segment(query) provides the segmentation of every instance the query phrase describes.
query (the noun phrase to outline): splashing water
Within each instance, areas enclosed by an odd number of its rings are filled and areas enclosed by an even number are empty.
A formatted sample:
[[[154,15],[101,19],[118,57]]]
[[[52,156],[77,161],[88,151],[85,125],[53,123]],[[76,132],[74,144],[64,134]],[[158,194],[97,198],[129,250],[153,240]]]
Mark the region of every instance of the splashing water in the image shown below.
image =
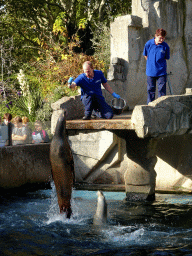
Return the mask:
[[[99,255],[103,254],[112,255],[141,255],[140,253],[147,255],[183,255],[192,253],[192,195],[162,195],[158,194],[156,201],[152,203],[146,202],[129,202],[125,204],[123,201],[126,193],[118,192],[104,192],[108,205],[108,222],[105,226],[97,227],[93,225],[93,217],[96,211],[97,199],[97,195],[95,191],[83,191],[73,190],[72,199],[72,206],[73,214],[71,219],[67,219],[64,214],[60,215],[54,183],[51,190],[41,190],[20,196],[15,195],[1,197],[0,218],[0,255]]]

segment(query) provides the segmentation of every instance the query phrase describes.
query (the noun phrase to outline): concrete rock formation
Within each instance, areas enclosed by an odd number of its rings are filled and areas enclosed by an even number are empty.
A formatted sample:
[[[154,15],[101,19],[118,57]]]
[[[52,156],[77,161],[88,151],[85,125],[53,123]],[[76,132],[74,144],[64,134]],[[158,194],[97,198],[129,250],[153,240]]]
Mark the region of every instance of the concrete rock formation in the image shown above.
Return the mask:
[[[51,105],[53,112],[51,120],[51,131],[53,135],[54,133],[57,121],[60,115],[63,111],[64,108],[67,112],[67,114],[66,119],[70,120],[75,119],[81,119],[84,115],[84,107],[80,99],[80,95],[76,96],[70,97],[64,97],[59,100]]]
[[[185,92],[185,88],[189,88],[192,87],[192,56],[191,52],[192,32],[192,22],[191,18],[192,12],[192,2],[188,0],[166,1],[168,0],[134,0],[132,3],[132,15],[120,16],[115,19],[111,24],[111,64],[108,77],[110,86],[120,95],[125,99],[131,110],[137,105],[145,105],[147,98],[147,81],[145,72],[146,70],[146,62],[143,56],[143,51],[145,43],[150,39],[154,37],[155,32],[157,28],[164,28],[167,32],[166,42],[170,45],[170,59],[167,63],[168,70],[168,78],[174,95],[179,95]],[[111,68],[115,59],[119,58],[124,63],[124,72],[123,70],[124,79],[115,79],[120,76],[118,72],[116,75],[111,76],[111,70],[117,71]],[[171,95],[169,90],[167,87],[167,95]],[[105,95],[109,98],[111,96]]]
[[[24,186],[43,183],[47,183],[51,181],[51,165],[49,159],[50,143],[42,143],[40,144],[25,145],[9,146],[0,148],[0,188],[9,189],[18,188]]]
[[[181,135],[185,134],[192,129],[192,95],[188,94],[178,96],[165,96],[158,99],[152,102],[148,105],[144,105],[136,106],[133,111],[132,116],[132,125],[136,132],[138,137],[142,138],[147,137],[165,137],[173,135]]]

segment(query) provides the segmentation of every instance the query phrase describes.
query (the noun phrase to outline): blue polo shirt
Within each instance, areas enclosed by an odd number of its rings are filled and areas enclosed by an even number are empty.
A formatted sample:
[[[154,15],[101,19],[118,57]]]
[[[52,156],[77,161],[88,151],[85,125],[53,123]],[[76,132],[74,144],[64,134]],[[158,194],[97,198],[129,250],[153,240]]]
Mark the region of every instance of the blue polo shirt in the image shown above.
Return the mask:
[[[155,77],[162,76],[167,74],[167,66],[166,59],[169,59],[170,57],[170,50],[168,45],[166,42],[162,42],[161,44],[156,45],[155,42],[154,38],[150,40],[145,44],[145,45],[143,53],[144,56],[147,56],[146,71],[146,75],[149,76]]]
[[[91,95],[95,94],[99,96],[102,96],[101,84],[107,82],[107,80],[104,76],[103,72],[99,70],[94,70],[94,77],[91,79],[86,76],[85,73],[80,74],[74,81],[75,84],[76,82],[76,85],[81,87],[81,96],[83,96],[86,92],[86,94]]]

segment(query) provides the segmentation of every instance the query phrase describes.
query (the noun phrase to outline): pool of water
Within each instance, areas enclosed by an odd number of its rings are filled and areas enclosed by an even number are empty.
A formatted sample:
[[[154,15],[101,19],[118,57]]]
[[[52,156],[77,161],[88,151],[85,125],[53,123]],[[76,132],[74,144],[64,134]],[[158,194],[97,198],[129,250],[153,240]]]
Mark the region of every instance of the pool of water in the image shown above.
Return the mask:
[[[96,211],[97,195],[95,191],[86,191],[74,190],[72,202],[73,215],[71,219],[66,219],[64,215],[60,215],[54,185],[52,189],[27,193],[24,195],[16,195],[2,196],[0,204],[0,255],[20,255],[24,256],[37,255],[140,255],[192,255],[192,195],[181,195],[157,194],[155,202],[132,202],[124,203],[125,193],[121,192],[104,192],[108,205],[108,222],[106,226],[93,226],[93,217]]]

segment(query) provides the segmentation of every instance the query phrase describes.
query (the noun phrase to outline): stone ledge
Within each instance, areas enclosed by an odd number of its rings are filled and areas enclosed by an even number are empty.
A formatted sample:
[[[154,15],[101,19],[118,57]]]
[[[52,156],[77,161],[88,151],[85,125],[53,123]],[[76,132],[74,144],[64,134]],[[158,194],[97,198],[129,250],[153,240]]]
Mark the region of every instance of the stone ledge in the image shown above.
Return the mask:
[[[174,135],[182,135],[188,133],[192,128],[192,95],[184,94],[186,95],[174,96],[163,96],[152,102],[148,105],[144,105],[136,106],[133,111],[131,121],[132,127],[136,132],[138,137],[142,138],[149,137],[162,137]]]
[[[120,16],[116,18],[115,17],[115,21],[117,21],[124,22],[127,26],[132,27],[132,26],[135,27],[143,27],[142,22],[142,18],[138,17],[139,16],[129,15],[123,15],[125,16]]]
[[[97,184],[81,183],[75,183],[74,188],[77,190],[84,190],[95,191],[100,190],[104,191],[121,192],[125,192],[125,185],[120,185],[104,184]]]

